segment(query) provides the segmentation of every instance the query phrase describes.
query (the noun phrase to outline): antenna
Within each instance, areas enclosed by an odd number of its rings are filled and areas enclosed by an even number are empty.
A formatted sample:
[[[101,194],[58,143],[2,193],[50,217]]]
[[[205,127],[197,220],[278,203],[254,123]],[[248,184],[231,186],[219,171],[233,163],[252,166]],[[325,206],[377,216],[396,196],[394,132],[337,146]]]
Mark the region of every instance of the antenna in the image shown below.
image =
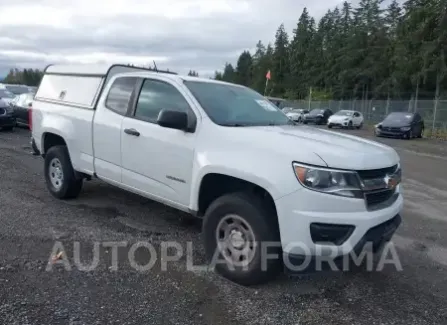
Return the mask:
[[[153,60],[155,71],[158,72],[157,66],[156,65],[155,60]]]

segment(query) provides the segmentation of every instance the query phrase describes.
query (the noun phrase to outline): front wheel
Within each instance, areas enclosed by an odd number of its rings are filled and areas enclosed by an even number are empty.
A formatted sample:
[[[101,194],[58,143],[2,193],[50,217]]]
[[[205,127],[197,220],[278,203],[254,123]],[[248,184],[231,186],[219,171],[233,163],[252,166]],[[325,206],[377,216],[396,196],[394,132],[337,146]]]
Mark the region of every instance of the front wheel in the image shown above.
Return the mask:
[[[77,197],[82,189],[83,179],[76,177],[69,155],[68,150],[66,146],[54,146],[49,149],[45,156],[44,171],[47,188],[53,196],[59,199],[68,199]]]
[[[327,128],[332,128],[332,125],[330,124],[326,125],[329,127]]]
[[[276,213],[264,203],[262,199],[250,193],[241,192],[224,195],[215,200],[206,211],[203,223],[203,234],[205,250],[207,258],[218,273],[232,281],[242,285],[254,285],[269,281],[276,277],[281,268],[281,252],[279,232]]]

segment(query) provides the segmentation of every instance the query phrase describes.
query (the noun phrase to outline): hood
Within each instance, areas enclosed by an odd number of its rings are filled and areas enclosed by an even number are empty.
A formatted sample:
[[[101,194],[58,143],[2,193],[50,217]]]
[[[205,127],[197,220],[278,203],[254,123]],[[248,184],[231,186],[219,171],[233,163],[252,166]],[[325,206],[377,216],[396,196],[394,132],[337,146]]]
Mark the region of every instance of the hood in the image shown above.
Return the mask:
[[[350,116],[340,115],[333,115],[329,117],[329,120],[332,121],[337,122],[341,122],[345,120],[345,119],[349,120],[353,117]]]
[[[271,126],[251,127],[229,128],[224,137],[231,143],[239,142],[243,141],[246,146],[254,146],[274,154],[288,155],[290,158],[290,162],[295,161],[312,164],[315,160],[315,155],[319,157],[325,162],[328,167],[335,168],[355,170],[378,169],[393,166],[399,162],[399,157],[394,149],[377,142],[350,135],[304,126],[283,125],[285,126]]]

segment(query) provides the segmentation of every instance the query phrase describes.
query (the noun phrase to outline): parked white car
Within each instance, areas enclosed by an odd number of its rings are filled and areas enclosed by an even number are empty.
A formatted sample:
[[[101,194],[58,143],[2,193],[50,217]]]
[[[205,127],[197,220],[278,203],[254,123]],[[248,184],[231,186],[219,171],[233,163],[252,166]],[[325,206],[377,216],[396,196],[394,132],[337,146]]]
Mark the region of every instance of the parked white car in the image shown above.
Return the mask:
[[[304,115],[308,113],[309,111],[305,109],[290,109],[286,114],[290,119],[294,121],[299,123],[303,122],[304,118]]]
[[[347,128],[351,128],[355,127],[355,128],[359,129],[363,126],[364,120],[363,116],[360,112],[352,110],[340,110],[334,114],[329,117],[327,124],[328,128],[337,127]]]
[[[84,180],[97,178],[112,185],[160,202],[203,219],[203,242],[208,260],[217,262],[216,271],[239,284],[250,285],[270,280],[281,270],[284,262],[288,268],[314,257],[326,256],[329,251],[334,258],[360,252],[369,242],[376,251],[389,240],[400,223],[403,200],[399,184],[401,178],[400,159],[395,150],[385,145],[353,136],[305,126],[298,127],[265,97],[243,86],[212,80],[161,73],[125,66],[56,66],[47,68],[34,99],[30,124],[36,147],[44,158],[44,175],[49,192],[58,199],[76,198],[80,193]]]

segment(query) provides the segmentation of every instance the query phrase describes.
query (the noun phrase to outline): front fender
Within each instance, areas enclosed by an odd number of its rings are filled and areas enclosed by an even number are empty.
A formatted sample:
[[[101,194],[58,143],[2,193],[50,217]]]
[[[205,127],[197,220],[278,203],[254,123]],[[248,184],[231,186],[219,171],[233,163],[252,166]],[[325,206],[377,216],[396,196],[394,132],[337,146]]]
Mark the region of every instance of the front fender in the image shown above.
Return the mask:
[[[214,151],[210,152],[203,152],[197,156],[194,166],[192,181],[190,204],[190,209],[194,211],[198,211],[199,201],[200,189],[203,178],[208,174],[213,173],[220,174],[233,177],[256,184],[264,189],[271,195],[274,200],[298,190],[300,186],[294,174],[291,161],[272,155],[268,159],[255,156],[255,151],[251,154],[242,151],[238,154],[221,151]]]

